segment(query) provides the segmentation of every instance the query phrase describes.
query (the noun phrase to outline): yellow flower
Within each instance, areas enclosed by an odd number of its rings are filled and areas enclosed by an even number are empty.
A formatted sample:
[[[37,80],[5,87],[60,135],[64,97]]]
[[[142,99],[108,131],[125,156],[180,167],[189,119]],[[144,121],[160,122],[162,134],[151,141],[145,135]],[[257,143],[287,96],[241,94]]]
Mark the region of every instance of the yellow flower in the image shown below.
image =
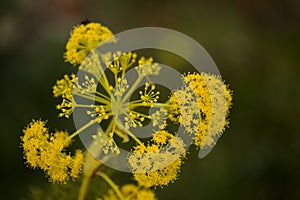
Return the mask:
[[[134,150],[132,155],[129,157],[128,161],[135,178],[141,186],[148,188],[152,186],[164,186],[173,181],[177,179],[180,169],[182,163],[184,162],[182,160],[185,156],[184,142],[179,138],[174,136],[166,131],[162,130],[155,133],[152,140],[153,144],[149,144],[146,146],[143,144],[138,145]]]
[[[100,151],[99,154],[102,150],[105,156],[110,153],[112,153],[118,155],[120,154],[120,150],[113,138],[113,134],[108,134],[108,136],[106,136],[104,132],[100,129],[99,129],[97,134],[93,135],[92,134],[93,142],[88,150],[92,151],[90,150],[96,151]]]
[[[156,103],[159,98],[160,91],[159,93],[159,91],[155,92],[154,89],[155,91],[155,84],[145,83],[144,91],[139,91],[140,96],[140,100],[141,99],[144,106],[150,106],[154,103]]]
[[[231,104],[232,99],[231,92],[226,84],[222,81],[220,77],[214,75],[203,73],[199,74],[196,73],[192,74],[188,74],[184,76],[184,81],[189,85],[183,89],[191,88],[196,97],[197,101],[197,106],[201,112],[201,118],[200,123],[197,127],[197,130],[194,138],[194,142],[197,146],[202,148],[214,145],[214,139],[222,134],[225,128],[229,123],[227,118]]]
[[[156,199],[155,196],[154,192],[151,190],[138,187],[135,185],[132,184],[128,184],[121,187],[121,192],[125,200],[154,200]],[[107,194],[102,198],[105,200],[121,200],[113,190],[109,190]]]
[[[39,120],[37,121],[33,120],[23,132],[24,132],[24,136],[21,137],[22,141],[22,144],[24,152],[24,157],[29,165],[34,168],[38,167],[41,163],[40,156],[40,152],[47,142],[49,135],[48,130],[45,126],[46,122],[44,121]]]
[[[70,99],[72,95],[72,92],[74,84],[77,80],[76,76],[73,74],[69,76],[68,75],[64,75],[64,78],[60,80],[59,79],[53,87],[53,93],[54,97],[57,97],[62,96],[62,97]]]
[[[106,64],[107,64],[109,69],[115,74],[117,74],[122,71],[125,71],[135,63],[137,55],[138,54],[130,52],[126,53],[122,53],[119,51],[113,54],[113,62],[111,63],[108,62],[111,57],[111,55],[109,54],[103,55],[101,59],[106,60]]]
[[[127,80],[124,76],[123,78],[117,78],[117,80],[115,88],[113,91],[114,96],[119,97],[123,96],[123,95],[129,87],[128,82],[127,84]]]
[[[59,103],[56,107],[57,109],[61,111],[61,112],[59,115],[59,117],[63,117],[64,116],[67,118],[69,118],[73,111],[75,106],[75,102],[72,95],[73,89],[75,89],[76,84],[78,80],[74,74],[73,74],[69,76],[68,75],[64,75],[64,78],[60,80],[59,79],[53,87],[53,93],[54,97],[59,97],[60,95],[63,99],[63,100],[60,105]]]
[[[24,150],[24,157],[29,166],[36,168],[40,168],[45,171],[50,181],[57,182],[64,182],[70,178],[77,178],[81,170],[83,163],[83,156],[81,151],[76,151],[75,156],[71,157],[71,155],[64,152],[64,148],[69,146],[70,142],[68,133],[63,131],[57,131],[52,134],[48,132],[48,128],[46,128],[46,121],[37,120],[39,121],[33,120],[24,130],[24,136],[21,137],[22,141],[22,146]]]
[[[114,41],[112,32],[106,27],[98,23],[89,23],[87,24],[82,24],[75,27],[72,31],[70,35],[70,38],[66,46],[65,58],[67,62],[69,62],[75,66],[76,65],[81,64],[89,52],[102,42],[107,40],[107,39],[111,38],[110,42]]]
[[[96,106],[95,108],[95,112],[97,115],[98,123],[99,123],[104,119],[108,119],[109,117],[109,113],[107,113],[105,107],[103,106]]]
[[[152,122],[153,127],[157,126],[160,130],[164,129],[166,126],[167,112],[164,108],[160,108],[160,109],[154,112],[154,113],[150,115]]]
[[[191,87],[185,86],[183,89],[175,91],[171,97],[170,99],[171,107],[171,111],[170,115],[172,121],[173,119],[176,123],[180,122],[180,124],[184,127],[186,132],[190,134],[197,132],[201,116],[200,113],[200,109],[197,109],[198,107],[196,100],[196,99],[193,94],[193,89],[192,91]]]
[[[160,131],[153,135],[153,136],[152,140],[157,144],[163,145],[167,143],[167,141],[168,141],[174,137],[174,136],[166,131],[162,130]]]
[[[88,117],[93,118],[70,135],[65,131],[49,132],[45,121],[39,120],[34,120],[23,130],[22,145],[26,162],[30,167],[42,169],[51,182],[64,183],[68,180],[78,178],[83,167],[84,161],[84,153],[80,150],[75,150],[74,155],[65,150],[71,145],[71,139],[96,124],[102,127],[90,136],[92,140],[87,148],[91,154],[87,154],[82,185],[79,192],[79,199],[84,199],[88,188],[88,184],[95,175],[102,177],[111,188],[102,199],[107,200],[155,200],[155,193],[148,188],[166,186],[178,178],[181,166],[186,155],[186,147],[183,140],[165,130],[170,121],[183,126],[188,134],[184,136],[194,139],[194,144],[201,148],[213,145],[216,138],[221,135],[228,123],[227,117],[232,99],[232,93],[219,77],[208,74],[189,73],[183,76],[183,86],[172,94],[167,102],[164,101],[156,85],[151,82],[150,75],[158,75],[161,68],[158,63],[153,63],[153,58],[142,57],[138,59],[136,53],[119,51],[111,52],[99,52],[98,45],[105,43],[116,42],[113,33],[106,27],[98,23],[86,23],[74,27],[67,42],[64,56],[65,60],[87,74],[84,76],[66,75],[53,86],[53,96],[62,98],[62,102],[55,107],[60,111],[59,117],[69,118],[75,109],[83,109]],[[106,162],[115,164],[114,158],[124,155],[119,147],[121,138],[123,143],[128,142],[132,139],[137,144],[127,158],[127,163],[138,185],[128,184],[120,187],[113,182],[105,173],[101,172],[100,166]],[[150,125],[161,130],[154,133],[152,139],[145,144],[133,133],[132,129]],[[133,68],[137,73],[137,79],[129,80],[125,73]],[[147,80],[142,89],[138,86]],[[103,158],[103,163],[99,162],[96,158]],[[148,124],[150,120],[153,124]]]
[[[168,110],[168,117],[171,121],[175,123],[179,123],[180,117],[180,103],[176,95],[172,94],[168,100],[167,104],[169,105]]]
[[[157,63],[151,63],[153,62],[153,58],[151,57],[147,59],[145,57],[141,57],[141,58],[138,62],[138,66],[135,67],[135,68],[139,75],[143,76],[154,75],[158,75],[159,72],[161,68],[160,67]]]
[[[133,111],[132,111],[127,114],[126,112],[125,114],[126,116],[124,118],[125,124],[125,128],[128,129],[132,127],[135,128],[139,126],[140,127],[141,127],[144,125],[142,124],[145,119],[145,117],[143,117],[140,113]]]
[[[81,173],[83,162],[84,162],[84,158],[83,154],[80,150],[76,150],[74,157],[72,160],[71,166],[70,177],[74,178],[78,178],[80,171]]]

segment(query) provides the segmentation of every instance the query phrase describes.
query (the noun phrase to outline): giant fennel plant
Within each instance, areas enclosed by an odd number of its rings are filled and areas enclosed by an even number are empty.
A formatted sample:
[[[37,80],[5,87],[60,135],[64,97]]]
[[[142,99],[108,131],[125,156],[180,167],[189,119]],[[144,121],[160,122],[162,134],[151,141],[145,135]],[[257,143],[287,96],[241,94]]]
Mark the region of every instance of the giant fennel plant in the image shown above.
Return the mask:
[[[70,134],[66,131],[51,131],[47,126],[45,120],[35,119],[24,128],[21,145],[24,152],[24,158],[29,167],[42,169],[51,182],[60,183],[67,183],[82,176],[78,199],[84,200],[91,180],[98,175],[111,187],[102,197],[94,197],[106,200],[122,200],[126,199],[151,200],[156,199],[154,188],[165,186],[174,181],[178,178],[181,166],[186,158],[187,147],[182,138],[168,127],[178,124],[184,128],[184,134],[192,136],[192,143],[201,149],[212,147],[215,143],[215,138],[219,137],[228,125],[228,115],[232,99],[232,92],[220,77],[212,74],[187,72],[183,74],[181,87],[168,93],[159,91],[159,87],[148,77],[160,74],[160,65],[154,62],[152,57],[146,58],[133,52],[108,52],[99,56],[96,47],[102,42],[117,42],[112,32],[106,27],[98,23],[86,23],[77,26],[71,31],[64,56],[65,60],[80,70],[87,72],[82,82],[76,74],[64,75],[53,87],[53,95],[62,99],[61,103],[55,107],[60,111],[59,117],[70,118],[75,109],[85,109],[87,116],[92,118],[87,123],[77,130]],[[135,182],[119,186],[102,170],[103,162],[90,153],[91,149],[103,158],[109,159],[111,155],[120,155],[120,146],[124,143],[131,144],[130,150],[131,154],[127,157],[127,164],[133,175]],[[71,144],[75,137],[82,133],[94,124],[99,124],[102,128],[91,135],[92,142],[87,149],[78,149],[69,154],[66,150]],[[146,125],[150,121],[153,128],[152,138],[140,139],[130,130]],[[131,85],[125,75],[129,69],[135,69],[138,75]],[[95,104],[84,104],[79,99],[87,99],[95,102]],[[156,111],[150,114],[146,111],[150,108],[156,108]],[[143,80],[147,80],[142,88],[137,86]],[[124,123],[120,124],[116,118],[122,118]],[[135,94],[136,98],[132,98]]]

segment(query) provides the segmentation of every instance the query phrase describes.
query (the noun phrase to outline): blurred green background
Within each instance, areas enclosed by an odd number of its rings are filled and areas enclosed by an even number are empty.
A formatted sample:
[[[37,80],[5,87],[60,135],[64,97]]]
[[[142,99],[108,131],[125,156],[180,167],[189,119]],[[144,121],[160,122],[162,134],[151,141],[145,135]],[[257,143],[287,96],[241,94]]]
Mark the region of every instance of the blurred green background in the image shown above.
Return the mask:
[[[48,119],[48,127],[73,130],[73,120],[58,119],[55,107],[57,100],[52,97],[52,85],[66,73],[76,72],[74,68],[64,62],[62,54],[71,28],[85,19],[96,21],[108,26],[115,33],[137,27],[154,26],[170,28],[188,35],[198,41],[209,53],[216,63],[223,77],[234,91],[234,105],[231,111],[231,127],[227,130],[211,153],[203,159],[198,159],[197,152],[194,148],[182,169],[179,180],[162,189],[157,189],[157,195],[161,199],[300,199],[300,130],[299,126],[300,98],[299,82],[300,70],[300,0],[278,1],[257,0],[225,1],[139,1],[135,0],[119,1],[102,1],[47,0],[43,1],[25,0],[13,0],[11,1],[2,1],[0,9],[1,103],[0,147],[1,155],[1,199],[19,199],[27,196],[30,186],[41,186],[49,184],[41,171],[26,168],[19,145],[23,127],[34,118]]]

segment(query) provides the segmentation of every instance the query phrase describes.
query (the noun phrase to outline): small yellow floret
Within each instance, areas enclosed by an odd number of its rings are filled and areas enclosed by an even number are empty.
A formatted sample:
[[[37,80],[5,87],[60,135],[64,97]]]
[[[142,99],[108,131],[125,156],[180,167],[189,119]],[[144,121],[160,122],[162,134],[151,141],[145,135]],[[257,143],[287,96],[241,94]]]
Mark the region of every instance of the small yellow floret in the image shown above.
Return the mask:
[[[75,102],[73,98],[72,93],[76,88],[74,87],[78,81],[78,80],[74,74],[70,75],[64,75],[64,78],[60,80],[59,79],[53,87],[53,93],[54,97],[59,97],[60,95],[63,99],[61,103],[56,106],[57,109],[61,111],[61,112],[59,115],[59,117],[63,117],[69,118],[73,111],[76,103]]]

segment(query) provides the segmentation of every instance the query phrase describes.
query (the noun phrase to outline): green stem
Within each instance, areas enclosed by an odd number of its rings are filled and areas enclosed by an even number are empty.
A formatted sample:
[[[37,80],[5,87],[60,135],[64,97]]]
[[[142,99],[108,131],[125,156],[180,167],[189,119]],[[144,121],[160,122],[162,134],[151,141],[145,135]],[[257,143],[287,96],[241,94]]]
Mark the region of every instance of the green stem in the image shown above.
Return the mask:
[[[83,98],[98,102],[99,103],[108,104],[111,102],[107,100],[103,98],[102,98],[99,96],[94,96],[86,94],[76,93],[73,94]]]
[[[98,171],[100,172],[95,173],[99,176],[102,177],[115,192],[120,199],[121,200],[125,200],[125,199],[118,187],[107,175],[102,172]]]
[[[129,102],[129,106],[130,108],[133,107],[140,107],[140,106],[147,107],[160,107],[158,108],[163,107],[170,107],[174,105],[170,105],[165,103],[152,103],[151,105],[147,105],[145,106],[145,104],[143,103],[138,103],[132,102],[134,103]]]
[[[104,89],[110,97],[110,98],[114,98],[113,97],[112,95],[109,87],[110,87],[109,83],[105,74],[102,76],[105,78],[100,78],[99,82],[100,84]]]
[[[136,137],[135,136],[135,135],[128,130],[127,129],[125,133],[128,135],[139,144],[144,144]],[[122,131],[123,130],[115,129],[115,132],[120,132],[118,133],[123,134]]]
[[[81,184],[78,197],[78,200],[84,200],[86,195],[89,184],[91,177],[92,176],[84,176],[84,177]]]
[[[151,120],[151,116],[146,115],[142,113],[132,110],[130,112],[134,113],[141,116]]]
[[[103,94],[97,91],[96,90],[96,94],[109,101],[110,101],[110,98]]]
[[[81,104],[76,104],[76,108],[93,108],[93,105]]]
[[[95,159],[91,154],[87,153],[86,158],[86,160],[84,168],[83,179],[80,188],[78,196],[78,200],[84,200],[87,193],[89,184],[91,179],[97,170],[101,167],[102,163]]]
[[[96,65],[99,73],[98,78],[97,76],[99,82],[103,87],[104,89],[110,97],[112,99],[114,99],[113,95],[112,95],[110,90],[109,87],[110,85],[104,70],[101,65],[99,60],[98,60],[99,62],[96,62]],[[92,54],[98,54],[93,50],[92,50]]]
[[[98,119],[93,119],[95,120],[92,120],[88,123],[86,124],[82,127],[76,131],[65,140],[65,142],[69,141],[70,140],[84,130],[90,126],[96,123]]]
[[[137,100],[131,101],[130,100],[129,105],[133,104],[142,103],[144,101],[140,99]],[[127,104],[128,104],[128,103],[127,102]]]
[[[139,83],[142,81],[143,77],[144,76],[139,75],[139,76],[136,81],[131,87],[130,89],[126,94],[124,98],[123,98],[121,103],[123,104],[131,95],[135,90]]]
[[[112,119],[109,123],[109,124],[106,130],[105,131],[105,135],[108,135],[110,131],[111,131],[114,124],[115,124],[113,120],[115,119]]]

